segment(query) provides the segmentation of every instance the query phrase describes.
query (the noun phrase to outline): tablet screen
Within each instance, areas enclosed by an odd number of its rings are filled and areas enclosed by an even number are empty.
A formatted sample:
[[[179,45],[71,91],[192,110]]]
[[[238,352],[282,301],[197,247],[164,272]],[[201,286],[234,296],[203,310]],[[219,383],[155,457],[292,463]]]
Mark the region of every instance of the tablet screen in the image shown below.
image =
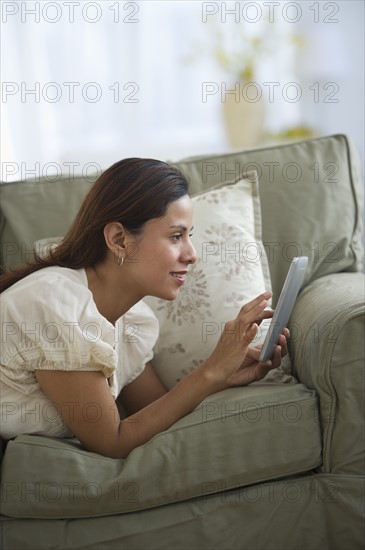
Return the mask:
[[[286,326],[288,322],[298,294],[303,283],[306,270],[308,263],[308,257],[303,256],[293,258],[284,284],[268,331],[260,355],[259,361],[263,362],[271,359],[280,336],[283,330]]]

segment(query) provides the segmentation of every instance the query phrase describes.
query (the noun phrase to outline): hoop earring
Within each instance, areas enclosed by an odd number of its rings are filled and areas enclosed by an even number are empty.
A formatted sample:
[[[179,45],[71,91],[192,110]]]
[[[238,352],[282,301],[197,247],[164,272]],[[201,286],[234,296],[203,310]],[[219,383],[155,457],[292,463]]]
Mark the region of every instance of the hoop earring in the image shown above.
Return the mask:
[[[123,256],[120,258],[118,258],[117,262],[120,267],[122,267],[125,259]]]

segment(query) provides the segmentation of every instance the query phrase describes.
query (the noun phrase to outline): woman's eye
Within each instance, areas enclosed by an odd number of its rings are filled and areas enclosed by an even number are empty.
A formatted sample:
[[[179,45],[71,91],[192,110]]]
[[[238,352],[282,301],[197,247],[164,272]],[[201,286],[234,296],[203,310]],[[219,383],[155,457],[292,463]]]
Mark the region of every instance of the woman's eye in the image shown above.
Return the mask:
[[[174,240],[179,241],[181,238],[182,240],[183,234],[175,234],[177,235],[173,235],[172,238]],[[192,237],[193,236],[192,232],[190,235],[189,233],[189,237]]]

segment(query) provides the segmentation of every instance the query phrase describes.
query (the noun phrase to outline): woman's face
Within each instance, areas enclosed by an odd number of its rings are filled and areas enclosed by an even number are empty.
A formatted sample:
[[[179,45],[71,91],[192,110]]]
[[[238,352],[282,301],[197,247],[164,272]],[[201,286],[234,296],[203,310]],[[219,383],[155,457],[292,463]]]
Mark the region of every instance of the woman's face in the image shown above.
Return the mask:
[[[172,300],[176,298],[182,285],[184,284],[189,265],[195,262],[197,257],[196,252],[190,240],[192,225],[192,203],[190,197],[186,195],[170,204],[164,217],[150,220],[144,225],[143,232],[127,246],[127,255],[122,269],[128,269],[128,274],[131,278],[131,283],[142,296],[150,295],[167,300]]]

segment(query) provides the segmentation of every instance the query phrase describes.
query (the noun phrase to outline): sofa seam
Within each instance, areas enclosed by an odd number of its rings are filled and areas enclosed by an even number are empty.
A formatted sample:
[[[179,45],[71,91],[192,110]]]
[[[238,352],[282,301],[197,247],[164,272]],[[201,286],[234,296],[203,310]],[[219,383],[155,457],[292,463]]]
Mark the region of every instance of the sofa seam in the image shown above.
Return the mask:
[[[238,151],[223,153],[219,153],[212,155],[200,155],[196,157],[189,157],[185,160],[183,159],[175,161],[167,161],[173,165],[188,164],[199,162],[203,160],[209,156],[209,159],[223,158],[227,158],[231,156],[235,156],[238,154],[243,154],[255,152],[260,151],[269,151],[273,149],[289,147],[289,146],[296,145],[305,144],[311,142],[325,140],[323,139],[342,137],[346,139],[346,134],[337,133],[324,136],[320,136],[316,138],[309,138],[304,140],[292,141],[288,143],[281,143],[274,145],[256,148],[244,149]]]
[[[225,487],[223,491],[216,491],[204,494],[209,495],[219,494],[238,488],[243,488],[258,484],[268,483],[274,481],[280,481],[295,475],[305,474],[308,470],[306,465],[305,469],[301,469],[293,470],[288,473],[279,474],[279,477],[273,478],[269,477],[265,478],[263,477],[253,481],[243,482],[236,482],[231,485]],[[196,494],[195,496],[191,495],[186,496],[186,495],[176,499],[161,501],[156,504],[150,504],[140,507],[132,508],[122,512],[119,511],[118,514],[125,514],[137,512],[182,502],[186,502],[192,499],[201,498],[203,494]],[[75,516],[28,516],[4,516],[11,518],[34,519],[75,519]],[[77,519],[109,516],[117,514],[117,512],[111,514],[89,515],[77,516]],[[321,461],[315,466],[311,466],[312,469],[321,466]]]

